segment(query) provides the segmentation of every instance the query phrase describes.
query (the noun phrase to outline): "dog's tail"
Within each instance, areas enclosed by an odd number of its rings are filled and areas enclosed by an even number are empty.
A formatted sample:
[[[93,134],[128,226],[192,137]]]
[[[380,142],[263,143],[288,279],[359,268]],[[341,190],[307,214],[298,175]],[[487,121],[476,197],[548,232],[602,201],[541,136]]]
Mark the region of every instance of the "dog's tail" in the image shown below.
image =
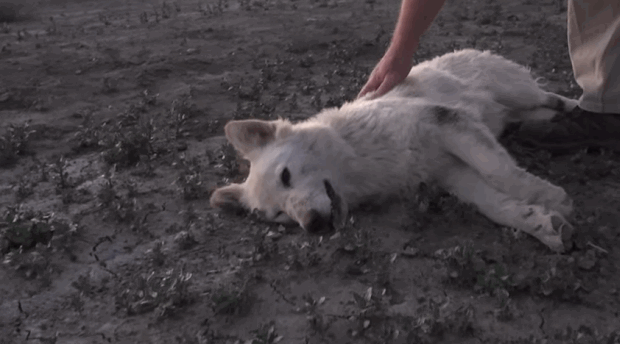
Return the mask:
[[[578,100],[569,98],[550,92],[545,92],[545,97],[541,106],[535,108],[528,111],[524,111],[519,114],[521,121],[547,121],[559,114],[570,112],[578,105]]]

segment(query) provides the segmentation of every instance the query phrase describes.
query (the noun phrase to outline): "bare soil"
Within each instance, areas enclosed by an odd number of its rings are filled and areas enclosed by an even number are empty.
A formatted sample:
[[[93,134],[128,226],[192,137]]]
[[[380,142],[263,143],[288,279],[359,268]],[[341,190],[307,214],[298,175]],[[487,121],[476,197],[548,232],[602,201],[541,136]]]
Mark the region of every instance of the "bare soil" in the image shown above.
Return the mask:
[[[243,178],[248,169],[223,138],[223,126],[229,119],[284,117],[299,120],[354,98],[384,51],[397,15],[400,1],[283,0],[157,1],[150,0],[42,1],[25,15],[0,27],[0,252],[0,343],[602,343],[620,343],[620,157],[604,150],[587,150],[559,155],[518,145],[509,133],[502,141],[523,167],[566,188],[576,201],[574,249],[557,256],[533,238],[493,224],[472,209],[438,190],[421,187],[421,194],[387,206],[358,210],[343,231],[320,237],[306,234],[300,229],[262,223],[250,214],[218,213],[208,206],[209,193],[218,185]],[[416,56],[418,62],[462,47],[489,49],[530,67],[537,76],[546,78],[549,90],[576,97],[581,92],[574,83],[566,43],[565,9],[560,1],[505,0],[449,1],[426,35]]]

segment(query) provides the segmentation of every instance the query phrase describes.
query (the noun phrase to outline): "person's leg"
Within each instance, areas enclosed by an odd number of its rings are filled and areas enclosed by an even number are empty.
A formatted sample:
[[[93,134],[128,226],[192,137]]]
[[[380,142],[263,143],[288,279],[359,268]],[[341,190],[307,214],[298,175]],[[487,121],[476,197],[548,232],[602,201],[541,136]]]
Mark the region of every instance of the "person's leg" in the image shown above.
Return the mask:
[[[584,110],[596,113],[611,113],[620,114],[620,62],[620,2],[616,0],[570,0],[568,4],[568,39],[569,51],[576,81],[583,91],[579,107]]]
[[[568,42],[570,55],[576,82],[583,90],[579,106],[570,113],[544,125],[531,123],[523,124],[518,137],[526,142],[545,148],[556,150],[597,146],[610,148],[620,152],[620,0],[568,0]]]

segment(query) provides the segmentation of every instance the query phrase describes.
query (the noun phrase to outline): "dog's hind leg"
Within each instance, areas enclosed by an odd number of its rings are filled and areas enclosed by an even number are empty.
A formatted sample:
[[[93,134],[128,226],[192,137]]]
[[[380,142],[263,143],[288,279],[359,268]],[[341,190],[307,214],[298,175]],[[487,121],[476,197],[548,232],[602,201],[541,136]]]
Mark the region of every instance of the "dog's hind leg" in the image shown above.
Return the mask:
[[[459,162],[456,166],[452,166],[444,171],[439,181],[440,185],[448,191],[454,193],[461,201],[475,205],[482,214],[498,224],[518,229],[535,237],[554,251],[561,252],[566,249],[565,244],[570,238],[574,230],[562,214],[554,210],[549,210],[543,206],[536,204],[532,205],[514,198],[487,184],[485,179],[481,177],[479,173],[468,166]]]
[[[479,173],[486,182],[498,190],[522,201],[532,204],[540,204],[557,211],[567,216],[572,212],[572,201],[563,188],[554,185],[547,181],[529,173],[524,169],[519,167],[506,150],[496,139],[485,125],[472,119],[465,114],[461,113],[457,110],[443,108],[435,111],[450,111],[450,115],[444,113],[442,116],[452,116],[450,121],[439,122],[435,123],[439,129],[438,138],[448,152],[457,157]]]
[[[553,109],[559,112],[569,112],[573,110],[573,109],[579,105],[579,101],[575,99],[571,99],[561,95],[551,92],[545,92],[544,103],[540,106]]]
[[[515,112],[516,118],[511,118],[511,119],[519,122],[524,121],[546,121],[550,120],[556,116],[572,111],[578,104],[578,100],[572,99],[550,92],[544,92],[543,103],[534,108]]]

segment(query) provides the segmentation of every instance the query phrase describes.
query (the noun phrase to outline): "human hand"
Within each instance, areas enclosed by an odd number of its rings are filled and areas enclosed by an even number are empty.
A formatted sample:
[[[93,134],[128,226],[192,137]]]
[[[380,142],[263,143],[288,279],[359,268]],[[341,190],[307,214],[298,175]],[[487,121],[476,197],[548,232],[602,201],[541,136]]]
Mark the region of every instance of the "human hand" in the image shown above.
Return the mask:
[[[358,95],[358,99],[367,94],[372,93],[371,98],[376,98],[383,95],[388,92],[405,79],[411,70],[413,53],[407,53],[401,52],[395,49],[389,49],[376,66],[370,75],[367,82]]]

